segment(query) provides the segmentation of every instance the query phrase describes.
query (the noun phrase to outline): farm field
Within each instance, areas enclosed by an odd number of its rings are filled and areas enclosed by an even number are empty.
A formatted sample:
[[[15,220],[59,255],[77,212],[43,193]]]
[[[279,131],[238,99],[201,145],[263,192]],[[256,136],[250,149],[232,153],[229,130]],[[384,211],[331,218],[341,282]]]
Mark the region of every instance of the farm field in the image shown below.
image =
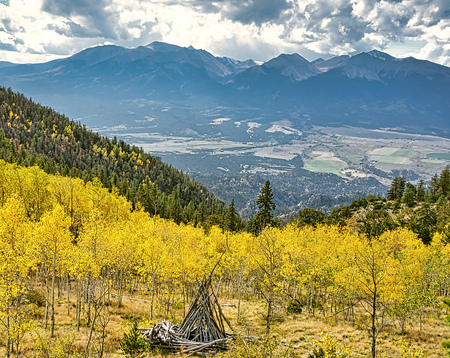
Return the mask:
[[[291,121],[286,121],[289,126],[282,126],[276,122],[270,128],[256,122],[232,122],[220,117],[199,127],[208,126],[218,134],[205,136],[189,128],[185,129],[184,135],[157,132],[151,135],[152,128],[142,127],[141,122],[137,128],[130,124],[104,128],[95,128],[105,135],[120,137],[153,153],[170,163],[174,163],[184,171],[196,173],[201,172],[208,175],[223,175],[221,168],[228,168],[227,175],[231,176],[259,172],[273,172],[272,168],[260,161],[256,163],[257,158],[272,159],[287,164],[284,169],[278,170],[273,174],[293,173],[303,169],[316,173],[330,173],[351,179],[370,176],[380,179],[380,171],[385,173],[382,177],[389,177],[392,170],[415,172],[418,178],[427,178],[438,172],[450,162],[450,139],[431,135],[409,133],[396,129],[369,129],[353,127],[325,127],[315,126],[295,129]],[[303,165],[290,165],[296,157],[304,161]],[[251,165],[244,168],[232,164],[237,162]],[[199,158],[208,163],[207,169],[199,162]],[[317,152],[329,153],[322,158]],[[221,165],[214,165],[219,157]],[[346,168],[347,175],[343,174]]]

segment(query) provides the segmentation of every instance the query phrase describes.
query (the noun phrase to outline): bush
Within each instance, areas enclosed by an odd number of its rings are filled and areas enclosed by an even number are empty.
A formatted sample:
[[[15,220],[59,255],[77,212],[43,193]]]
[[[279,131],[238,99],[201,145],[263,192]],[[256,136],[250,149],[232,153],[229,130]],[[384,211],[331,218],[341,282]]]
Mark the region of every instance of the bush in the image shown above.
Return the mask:
[[[353,348],[345,345],[335,339],[329,335],[323,335],[319,341],[314,341],[313,346],[313,350],[311,354],[309,354],[308,358],[350,358],[355,357],[355,353]]]
[[[76,336],[75,332],[69,331],[65,331],[67,332],[62,332],[61,336],[56,337],[52,338],[46,334],[43,336],[36,332],[36,337],[34,341],[34,358],[72,358],[81,357],[81,352],[77,350],[77,348],[75,345]]]
[[[138,329],[138,325],[136,321],[134,321],[133,325],[129,331],[124,333],[124,338],[120,343],[120,347],[127,357],[135,358],[136,356],[144,351],[146,347],[146,344],[142,337],[142,332]]]
[[[298,313],[296,314],[302,313],[302,311],[303,305],[297,300],[292,300],[289,304],[287,308],[287,312],[291,314],[293,314]]]
[[[46,299],[44,294],[42,292],[32,289],[26,291],[25,297],[26,301],[32,304],[34,304],[38,307],[44,307],[46,303]]]

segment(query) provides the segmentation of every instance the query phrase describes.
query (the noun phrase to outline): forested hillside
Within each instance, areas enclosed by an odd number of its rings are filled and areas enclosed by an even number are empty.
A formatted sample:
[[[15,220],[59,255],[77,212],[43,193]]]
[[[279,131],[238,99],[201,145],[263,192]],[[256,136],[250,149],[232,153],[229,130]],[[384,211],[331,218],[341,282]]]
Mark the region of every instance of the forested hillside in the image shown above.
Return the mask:
[[[361,236],[352,226],[328,225],[289,225],[281,229],[266,227],[257,236],[243,232],[224,232],[218,227],[212,227],[208,234],[202,229],[151,216],[141,210],[132,210],[132,204],[116,193],[111,193],[97,180],[85,183],[80,179],[47,174],[37,167],[25,168],[0,160],[0,342],[7,356],[60,357],[101,357],[120,353],[119,341],[128,321],[138,320],[140,325],[148,327],[162,318],[182,320],[186,306],[195,294],[198,280],[216,264],[219,257],[223,255],[214,282],[221,285],[218,294],[230,302],[225,311],[237,331],[261,335],[268,331],[291,337],[293,343],[282,357],[304,357],[312,354],[311,331],[315,328],[292,330],[301,322],[312,322],[321,327],[343,327],[346,334],[340,338],[354,348],[345,357],[383,356],[396,357],[441,357],[443,352],[440,345],[446,333],[439,304],[441,296],[448,296],[450,252],[444,236],[435,234],[431,245],[425,245],[412,231],[402,228],[387,231],[376,237]],[[410,356],[394,341],[394,336],[406,341]]]
[[[423,179],[415,185],[409,182],[403,177],[395,177],[384,199],[378,195],[371,195],[355,201],[350,206],[345,206],[333,211],[328,217],[323,212],[309,208],[300,211],[298,218],[294,220],[299,226],[314,225],[321,223],[336,224],[354,227],[361,233],[370,238],[377,237],[386,231],[401,227],[409,229],[420,237],[425,244],[429,244],[435,233],[439,233],[450,243],[450,166],[446,166],[440,173],[433,176],[427,185]]]
[[[169,165],[163,164],[159,158],[146,153],[142,149],[119,140],[103,137],[47,107],[42,106],[20,94],[4,88],[0,88],[0,159],[24,166],[38,166],[48,173],[81,178],[86,182],[98,177],[103,186],[111,190],[115,189],[135,206],[139,203],[150,213],[173,219],[177,222],[205,222],[212,213],[220,218],[224,215],[224,204],[217,199],[200,184],[192,180],[185,174]]]

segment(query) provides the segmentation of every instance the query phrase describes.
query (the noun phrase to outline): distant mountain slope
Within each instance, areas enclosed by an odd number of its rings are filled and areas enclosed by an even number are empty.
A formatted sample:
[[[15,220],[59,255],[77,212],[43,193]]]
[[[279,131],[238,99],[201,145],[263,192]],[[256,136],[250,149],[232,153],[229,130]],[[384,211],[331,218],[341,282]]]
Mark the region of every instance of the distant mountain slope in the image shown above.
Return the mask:
[[[191,209],[196,210],[202,202],[206,208],[206,214],[224,214],[224,204],[217,199],[200,184],[192,180],[185,174],[169,165],[162,163],[159,158],[146,153],[140,148],[128,144],[121,140],[105,138],[49,108],[33,102],[19,93],[15,93],[9,89],[0,88],[0,159],[25,166],[37,165],[49,173],[66,175],[91,180],[97,177],[105,187],[118,190],[136,205],[139,203],[152,214],[156,213],[163,217],[170,217],[171,201],[175,192],[182,207],[187,207],[191,201]]]
[[[180,107],[188,103],[194,112],[205,106],[204,98],[212,99],[211,106],[242,107],[250,106],[258,110],[289,113],[300,112],[308,116],[313,124],[367,125],[373,127],[386,125],[426,127],[430,131],[446,131],[450,104],[446,95],[450,90],[450,68],[412,58],[399,59],[379,51],[373,51],[352,56],[340,56],[328,60],[311,63],[297,54],[283,54],[261,65],[257,65],[252,61],[238,61],[227,58],[216,57],[206,51],[181,47],[160,42],[155,42],[146,46],[130,49],[112,45],[90,48],[68,58],[37,65],[0,66],[0,82],[33,97],[56,94],[68,102],[75,96],[88,98],[98,102],[113,100],[137,99],[166,101],[167,105]]]
[[[283,54],[259,66],[255,66],[236,76],[232,81],[233,85],[240,89],[257,89],[257,87],[267,86],[271,86],[279,83],[280,85],[293,84],[302,81],[319,74],[320,72],[317,67],[310,63],[298,54]]]
[[[84,50],[68,58],[54,61],[43,64],[19,65],[12,67],[0,66],[0,77],[4,85],[13,86],[19,90],[32,92],[40,88],[44,93],[54,92],[69,95],[73,94],[92,95],[101,98],[119,98],[140,96],[162,91],[179,91],[186,85],[191,85],[197,92],[203,89],[206,82],[210,85],[224,82],[244,70],[256,64],[252,61],[239,61],[227,58],[216,57],[203,50],[197,50],[192,47],[185,48],[158,42],[146,46],[130,49],[112,45],[100,46]]]

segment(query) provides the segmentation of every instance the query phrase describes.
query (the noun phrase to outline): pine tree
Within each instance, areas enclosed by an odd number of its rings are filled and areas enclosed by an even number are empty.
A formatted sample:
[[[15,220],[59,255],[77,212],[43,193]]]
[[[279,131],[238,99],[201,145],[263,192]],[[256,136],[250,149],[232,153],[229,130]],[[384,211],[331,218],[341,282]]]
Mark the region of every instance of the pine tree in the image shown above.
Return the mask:
[[[429,196],[428,199],[430,202],[434,202],[436,201],[438,197],[437,193],[439,188],[439,179],[436,173],[431,179],[431,181],[428,186],[428,192]]]
[[[416,192],[416,200],[419,202],[423,202],[425,199],[425,183],[423,179],[420,179],[417,185]]]
[[[270,226],[276,226],[276,222],[274,219],[272,211],[276,208],[276,204],[273,202],[274,196],[272,192],[272,188],[269,180],[267,180],[264,186],[261,190],[260,195],[257,200],[257,203],[259,210],[255,218],[255,229],[254,234],[259,235],[265,227]]]
[[[138,325],[136,321],[134,321],[132,326],[129,331],[124,333],[123,339],[120,343],[120,347],[127,357],[133,358],[136,357],[145,350],[145,342],[142,337],[141,331],[139,330]]]
[[[444,195],[446,197],[450,192],[450,167],[448,164],[441,173],[439,179],[439,193],[440,195]]]
[[[415,202],[416,193],[415,192],[415,187],[411,185],[412,186],[407,186],[402,196],[402,197],[401,201],[407,205],[409,207],[410,207],[414,206]]]
[[[392,182],[391,186],[388,191],[387,195],[387,199],[390,200],[399,200],[401,199],[405,189],[406,181],[404,177],[395,177]]]
[[[178,189],[174,188],[172,193],[170,197],[169,204],[170,208],[169,209],[169,218],[173,220],[178,224],[182,221],[182,208],[180,204]]]
[[[302,227],[306,225],[310,225],[314,226],[314,227],[323,222],[325,218],[325,214],[319,210],[315,210],[311,208],[306,208],[304,209],[299,211],[297,220],[296,222],[298,227]]]
[[[233,198],[227,211],[225,218],[225,229],[228,231],[235,232],[238,230],[239,220],[239,215],[235,208],[235,203]]]

